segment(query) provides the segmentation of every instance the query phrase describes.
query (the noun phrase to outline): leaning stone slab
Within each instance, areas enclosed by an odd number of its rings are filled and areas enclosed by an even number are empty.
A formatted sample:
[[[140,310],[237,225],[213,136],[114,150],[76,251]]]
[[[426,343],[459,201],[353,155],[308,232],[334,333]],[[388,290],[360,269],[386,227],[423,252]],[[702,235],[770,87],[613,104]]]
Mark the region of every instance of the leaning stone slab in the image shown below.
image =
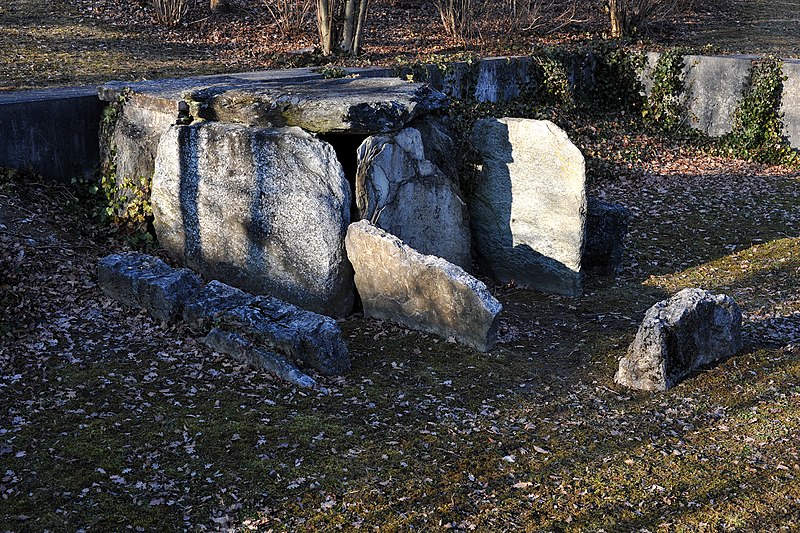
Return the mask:
[[[587,206],[584,157],[563,131],[551,122],[516,118],[486,118],[478,121],[473,129],[471,141],[483,160],[472,194],[468,201],[472,232],[481,266],[485,272],[495,279],[545,291],[574,296],[582,294],[581,256],[584,238]]]
[[[395,134],[368,137],[357,150],[358,167],[356,179],[356,204],[361,218],[369,220],[379,227],[397,236],[408,245],[426,255],[435,255],[468,270],[471,265],[471,247],[467,208],[460,195],[457,185],[426,157],[423,141],[420,131],[414,128],[406,128]]]
[[[614,380],[618,383],[634,389],[653,391],[668,390],[697,368],[732,356],[741,349],[741,311],[733,299],[725,295],[716,295],[702,289],[690,288],[681,291],[671,298],[658,303],[648,310],[633,342],[628,349],[627,355],[621,359]]]
[[[298,128],[257,128],[225,123],[202,123],[189,126],[173,126],[163,136],[159,146],[151,198],[155,228],[160,243],[173,258],[197,271],[207,278],[220,280],[255,294],[267,294],[310,310],[336,317],[346,316],[351,310],[354,298],[352,272],[344,251],[344,237],[350,218],[350,189],[333,147]]]
[[[150,313],[153,317],[169,323],[180,316],[186,303],[191,300],[199,290],[202,283],[198,277],[187,269],[174,269],[156,257],[133,252],[109,255],[99,260],[97,271],[99,284],[104,293],[127,306],[144,309]]]
[[[240,335],[217,328],[213,328],[203,340],[206,345],[217,352],[228,354],[235,359],[258,370],[264,370],[284,380],[304,388],[315,388],[319,386],[314,379],[304,373],[295,365],[278,354],[259,348]]]
[[[350,369],[349,355],[338,326],[333,319],[297,307],[274,298],[254,296],[218,281],[212,281],[199,292],[194,300],[185,306],[183,316],[187,322],[196,323],[203,327],[215,326],[227,331],[237,333],[256,345],[266,346],[289,357],[291,361],[303,368],[311,368],[324,375],[338,375]]]
[[[402,240],[363,220],[350,225],[346,240],[348,255],[355,269],[356,285],[362,300],[365,316],[396,322],[411,328],[455,339],[480,351],[489,351],[496,342],[498,319],[502,306],[489,292],[485,285],[458,267],[438,257],[422,254],[404,244]]]
[[[623,206],[608,203],[591,197],[588,201],[588,207],[585,244],[582,259],[582,267],[584,271],[592,270],[602,275],[614,275],[619,272],[622,266],[622,257],[624,250],[624,239],[627,233],[631,212]]]

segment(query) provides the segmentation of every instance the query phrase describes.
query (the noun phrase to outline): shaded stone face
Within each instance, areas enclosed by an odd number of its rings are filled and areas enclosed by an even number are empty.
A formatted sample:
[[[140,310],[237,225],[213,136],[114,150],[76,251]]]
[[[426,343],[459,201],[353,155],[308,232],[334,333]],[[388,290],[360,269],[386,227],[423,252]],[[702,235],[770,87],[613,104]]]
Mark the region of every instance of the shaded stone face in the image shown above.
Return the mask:
[[[461,198],[457,185],[426,157],[422,136],[416,128],[406,128],[395,134],[368,137],[358,149],[358,169],[356,179],[356,204],[360,217],[374,222],[377,226],[398,237],[404,242],[421,253],[441,257],[465,269],[471,269],[470,237],[466,205]]]
[[[624,250],[624,240],[627,233],[631,212],[627,208],[592,198],[588,200],[586,232],[582,262],[582,271],[591,270],[600,274],[610,276],[619,272],[622,267],[622,258]]]
[[[482,119],[477,122],[472,133],[471,141],[483,160],[472,194],[468,201],[473,238],[482,269],[495,279],[545,291],[574,296],[582,294],[581,260],[586,218],[586,199],[585,168],[583,156],[562,130],[550,122],[525,119],[505,118],[501,119]]]
[[[156,161],[151,200],[159,242],[170,255],[210,279],[218,279],[256,294],[267,294],[309,310],[337,317],[346,316],[351,310],[354,298],[352,272],[344,251],[344,238],[350,215],[350,191],[332,147],[297,128],[267,129],[220,123],[202,123],[190,126],[173,126],[162,136]]]
[[[619,364],[619,368],[614,378],[617,383],[632,388],[642,390],[668,390],[697,368],[732,356],[741,349],[741,311],[733,299],[725,295],[717,295],[697,288],[689,288],[681,291],[668,300],[661,301],[648,310],[633,342]]]
[[[347,234],[347,251],[355,271],[356,285],[363,304],[365,316],[396,322],[411,328],[455,339],[480,351],[488,351],[496,342],[497,322],[502,306],[489,292],[485,285],[456,266],[438,257],[420,254],[396,237],[363,220],[350,225]]]

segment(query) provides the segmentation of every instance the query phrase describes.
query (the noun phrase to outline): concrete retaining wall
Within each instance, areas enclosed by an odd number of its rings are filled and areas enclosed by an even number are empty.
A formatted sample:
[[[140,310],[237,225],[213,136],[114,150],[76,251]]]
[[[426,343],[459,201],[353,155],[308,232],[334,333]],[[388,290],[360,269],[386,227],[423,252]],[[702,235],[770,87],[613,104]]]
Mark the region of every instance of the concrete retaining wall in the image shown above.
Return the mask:
[[[71,87],[65,88],[6,93],[0,93],[0,167],[32,170],[49,180],[68,182],[75,176],[90,177],[96,171],[99,160],[99,148],[98,135],[101,113],[105,103],[98,100],[96,87]]]

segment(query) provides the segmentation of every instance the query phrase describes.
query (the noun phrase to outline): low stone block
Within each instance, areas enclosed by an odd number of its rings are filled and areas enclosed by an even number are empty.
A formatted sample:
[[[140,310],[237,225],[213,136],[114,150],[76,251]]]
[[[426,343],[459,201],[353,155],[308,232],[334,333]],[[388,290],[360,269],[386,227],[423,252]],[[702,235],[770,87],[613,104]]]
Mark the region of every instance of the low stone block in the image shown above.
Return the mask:
[[[618,273],[622,266],[622,257],[624,250],[624,239],[627,233],[631,212],[625,207],[590,198],[588,202],[586,228],[586,235],[582,260],[582,267],[583,271],[590,270],[602,275],[612,276]]]
[[[215,351],[229,355],[236,360],[259,370],[265,370],[284,380],[304,388],[315,388],[319,385],[314,379],[304,373],[295,365],[280,355],[276,353],[262,349],[254,345],[241,335],[214,327],[203,340],[206,345]]]
[[[212,281],[199,292],[194,300],[186,305],[183,316],[189,322],[195,322],[207,327],[212,325],[241,335],[255,344],[266,346],[287,356],[301,367],[313,369],[324,375],[339,375],[350,369],[350,361],[347,348],[342,338],[340,329],[334,320],[325,316],[305,310],[271,297],[254,296],[218,281]]]
[[[725,295],[718,295],[696,288],[689,288],[681,291],[671,298],[657,303],[648,310],[633,342],[629,347],[626,355],[621,359],[614,379],[617,383],[635,389],[653,391],[668,390],[697,368],[732,356],[741,349],[741,311],[733,299]]]
[[[97,270],[99,285],[105,294],[128,306],[147,310],[153,317],[169,323],[181,315],[184,306],[197,292],[202,284],[201,279],[187,269],[174,269],[156,257],[133,252],[118,254],[113,254],[100,259]]]
[[[413,329],[434,333],[447,338],[451,337],[480,351],[489,351],[496,342],[498,319],[502,306],[489,292],[486,286],[459,267],[435,256],[421,254],[392,235],[363,220],[349,226],[346,239],[347,254],[355,270],[356,286],[362,300],[365,316],[396,322]]]

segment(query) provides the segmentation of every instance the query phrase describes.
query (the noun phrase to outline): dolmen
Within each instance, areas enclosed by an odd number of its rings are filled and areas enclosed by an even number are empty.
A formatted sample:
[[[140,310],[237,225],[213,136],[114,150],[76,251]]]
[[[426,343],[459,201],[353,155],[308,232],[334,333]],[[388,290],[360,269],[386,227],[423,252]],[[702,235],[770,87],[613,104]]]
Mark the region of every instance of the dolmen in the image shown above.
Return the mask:
[[[480,158],[475,183],[463,184],[459,176],[460,156],[446,116],[447,97],[429,86],[390,77],[385,70],[348,69],[341,78],[328,78],[309,69],[103,85],[99,96],[117,107],[103,149],[121,189],[152,175],[151,201],[156,235],[167,256],[211,282],[200,291],[218,290],[216,282],[251,295],[246,309],[272,317],[284,314],[284,304],[315,315],[338,319],[351,315],[360,300],[366,315],[443,336],[485,352],[495,345],[500,304],[474,275],[474,260],[489,279],[568,296],[581,295],[585,253],[599,248],[586,233],[596,227],[610,237],[621,244],[627,222],[597,223],[618,216],[611,208],[594,217],[587,195],[584,157],[563,131],[551,122],[513,118],[481,119],[469,137]],[[154,316],[166,320],[191,311],[180,291],[163,292],[161,301],[149,296]],[[337,372],[347,366],[303,355],[269,337],[267,343],[301,367],[308,364],[322,373]],[[189,274],[176,271],[151,281],[198,296]],[[242,352],[245,341],[217,331],[209,341],[252,360],[254,352]],[[179,314],[171,298],[185,302]],[[621,256],[621,247],[615,244],[611,255]],[[232,320],[231,309],[222,314]]]

